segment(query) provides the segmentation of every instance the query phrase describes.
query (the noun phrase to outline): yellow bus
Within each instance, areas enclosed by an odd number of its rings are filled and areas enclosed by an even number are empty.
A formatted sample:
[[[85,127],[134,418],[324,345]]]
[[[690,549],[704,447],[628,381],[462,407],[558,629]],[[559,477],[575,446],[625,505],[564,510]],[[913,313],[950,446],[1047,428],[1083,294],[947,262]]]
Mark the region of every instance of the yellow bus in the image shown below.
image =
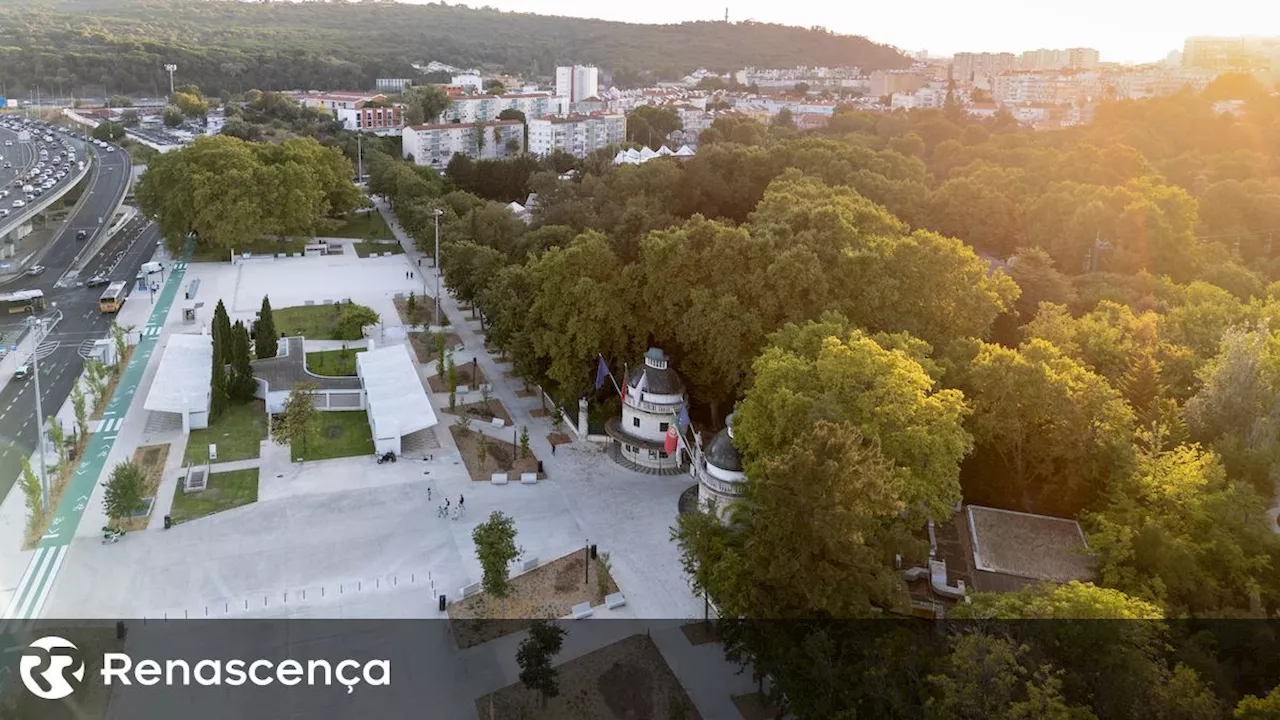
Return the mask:
[[[122,281],[111,283],[100,298],[100,311],[103,313],[113,313],[119,311],[125,300],[127,293],[127,283]]]
[[[33,289],[0,294],[0,314],[28,314],[43,311],[46,307],[44,294],[41,290]]]

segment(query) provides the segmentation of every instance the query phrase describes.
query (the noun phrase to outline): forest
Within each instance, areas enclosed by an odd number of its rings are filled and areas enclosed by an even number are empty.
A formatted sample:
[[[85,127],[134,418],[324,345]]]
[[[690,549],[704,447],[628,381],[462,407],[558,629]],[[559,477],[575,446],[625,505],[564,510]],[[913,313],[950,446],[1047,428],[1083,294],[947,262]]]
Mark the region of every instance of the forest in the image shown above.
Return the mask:
[[[757,23],[692,22],[675,25],[637,25],[595,20],[514,13],[442,3],[421,5],[386,2],[238,2],[231,0],[25,0],[0,4],[0,77],[9,96],[24,98],[39,86],[44,94],[106,97],[113,94],[161,96],[169,83],[163,65],[176,63],[178,82],[195,84],[213,96],[250,90],[307,90],[372,89],[377,77],[412,78],[418,74],[409,64],[435,60],[461,67],[478,67],[544,79],[553,78],[556,65],[596,64],[612,72],[613,83],[623,88],[660,79],[677,79],[701,66],[723,72],[750,66],[773,67],[857,65],[867,69],[905,67],[910,61],[895,49],[855,36],[838,35],[822,30]]]
[[[694,582],[717,606],[730,652],[772,679],[771,695],[801,717],[1276,717],[1280,668],[1273,663],[1277,624],[1187,625],[1187,620],[1275,618],[1280,607],[1280,535],[1266,526],[1280,476],[1280,268],[1272,235],[1280,229],[1280,101],[1252,83],[1228,76],[1202,93],[1103,105],[1092,125],[1040,133],[1021,129],[1007,117],[976,121],[957,109],[889,114],[839,112],[825,131],[799,133],[785,123],[725,122],[708,132],[695,159],[612,167],[607,151],[584,160],[574,181],[519,163],[455,163],[443,179],[387,156],[366,157],[372,191],[385,195],[424,248],[433,240],[430,209],[441,207],[444,276],[456,295],[482,310],[488,342],[567,405],[587,395],[597,419],[617,413],[617,399],[591,385],[597,352],[616,368],[654,345],[667,350],[690,391],[695,426],[711,432],[731,408],[748,478],[748,498],[727,527],[709,513],[687,513],[673,531]],[[921,528],[960,501],[1080,520],[1098,567],[1097,581],[975,597],[955,615],[984,621],[924,642],[888,625],[870,642],[864,626],[821,621],[904,613],[896,556],[921,557]],[[501,207],[522,185],[537,195],[528,227]],[[1048,622],[1039,634],[998,620],[1143,619],[1125,625]],[[1247,100],[1241,114],[1214,110],[1224,96]],[[992,677],[1010,678],[993,693]]]
[[[692,583],[716,607],[728,653],[767,677],[770,697],[800,718],[1275,718],[1279,712],[1280,535],[1267,525],[1280,474],[1280,251],[1272,242],[1280,183],[1280,101],[1249,80],[1227,76],[1198,94],[1104,104],[1091,125],[1052,131],[1028,131],[1006,116],[977,121],[958,108],[886,114],[840,111],[825,130],[800,133],[786,121],[717,120],[694,158],[614,167],[612,147],[589,156],[451,163],[443,176],[365,144],[370,192],[386,197],[422,249],[434,245],[433,210],[440,208],[443,277],[458,299],[478,308],[489,347],[512,359],[515,372],[568,406],[588,396],[595,421],[618,413],[617,396],[593,387],[597,353],[616,369],[656,345],[666,350],[689,390],[694,427],[712,433],[731,410],[748,480],[746,499],[727,526],[709,511],[682,514],[671,531]],[[918,564],[929,548],[921,530],[960,501],[1079,520],[1098,570],[1093,582],[1033,586],[1008,594],[972,593],[943,626],[893,623],[909,609],[896,557]],[[214,180],[224,152],[208,142],[167,156],[164,172],[204,180],[156,184],[150,207],[172,241],[194,226],[165,209]],[[247,231],[203,216],[202,241]],[[504,207],[527,193],[536,194],[528,225]],[[232,143],[224,151],[253,176],[252,152]],[[1238,113],[1215,109],[1224,97],[1246,101]],[[351,152],[341,135],[326,140]]]

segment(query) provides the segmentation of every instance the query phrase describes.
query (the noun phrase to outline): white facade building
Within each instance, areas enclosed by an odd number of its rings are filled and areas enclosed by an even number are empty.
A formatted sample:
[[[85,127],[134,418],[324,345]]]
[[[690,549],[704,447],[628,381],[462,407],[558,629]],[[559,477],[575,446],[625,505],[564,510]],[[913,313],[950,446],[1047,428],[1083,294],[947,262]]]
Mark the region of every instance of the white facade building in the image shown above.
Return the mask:
[[[740,455],[733,443],[733,414],[726,418],[726,427],[716,434],[697,459],[695,473],[699,483],[699,509],[705,509],[709,501],[714,501],[717,514],[724,522],[729,519],[731,508],[742,500],[746,490],[746,478]]]
[[[452,75],[450,84],[455,86],[474,89],[478,91],[483,89],[483,79],[479,74],[471,73]]]
[[[625,379],[626,385],[621,418],[613,418],[606,423],[606,431],[613,441],[609,452],[610,456],[621,464],[654,474],[676,474],[681,472],[681,452],[669,454],[665,451],[665,440],[687,399],[682,381],[675,372],[668,367],[668,358],[660,348],[650,348],[645,355],[643,365],[631,371]]]
[[[483,123],[445,123],[405,127],[402,136],[402,157],[412,157],[415,163],[440,169],[446,166],[455,154],[461,153],[473,159],[501,159],[520,154],[524,151],[524,126],[518,119]]]
[[[570,102],[580,102],[593,97],[597,97],[599,93],[599,69],[593,66],[568,66],[556,68],[556,96],[569,98]]]
[[[529,120],[529,153],[541,156],[559,150],[578,157],[584,157],[595,150],[611,145],[626,142],[626,116],[619,113],[584,116],[546,117]]]
[[[475,95],[459,95],[451,98],[451,104],[444,114],[447,120],[457,123],[487,122],[497,120],[499,115],[503,110],[512,109],[522,111],[528,119],[550,115],[561,115],[567,113],[569,102],[567,98],[555,96],[545,92],[511,93],[500,95],[479,94]]]
[[[193,334],[175,333],[169,337],[167,346],[144,403],[144,410],[176,414],[181,417],[183,434],[188,434],[192,430],[208,428],[209,421],[213,354],[212,336],[205,334]]]

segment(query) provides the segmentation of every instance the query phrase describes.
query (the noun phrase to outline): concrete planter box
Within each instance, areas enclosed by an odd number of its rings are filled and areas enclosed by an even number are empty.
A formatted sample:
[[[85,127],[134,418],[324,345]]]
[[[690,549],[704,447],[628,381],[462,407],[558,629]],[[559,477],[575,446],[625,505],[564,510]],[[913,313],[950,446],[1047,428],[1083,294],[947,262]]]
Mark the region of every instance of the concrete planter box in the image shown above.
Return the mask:
[[[508,478],[506,473],[493,473],[491,476],[491,484],[496,485],[504,485],[508,483]]]
[[[536,484],[538,481],[536,473],[522,473],[520,480],[521,484]]]

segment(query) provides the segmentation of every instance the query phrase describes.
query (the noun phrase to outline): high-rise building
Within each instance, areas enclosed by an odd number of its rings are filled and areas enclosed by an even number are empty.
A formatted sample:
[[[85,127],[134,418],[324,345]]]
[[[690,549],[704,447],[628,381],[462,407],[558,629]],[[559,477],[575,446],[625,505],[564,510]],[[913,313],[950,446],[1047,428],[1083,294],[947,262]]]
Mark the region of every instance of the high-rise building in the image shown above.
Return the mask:
[[[440,123],[407,127],[402,132],[402,157],[413,159],[416,165],[425,165],[437,168],[444,168],[455,154],[461,153],[473,159],[501,159],[518,155],[524,151],[524,126],[519,120],[499,120],[490,122],[464,123]]]
[[[531,154],[542,156],[556,150],[562,151],[578,157],[583,157],[601,148],[626,142],[626,116],[620,113],[601,113],[587,116],[550,117],[530,119],[528,125],[529,130],[528,149]]]
[[[1186,39],[1182,59],[1183,67],[1216,70],[1233,70],[1250,71],[1269,70],[1274,53],[1280,48],[1280,38],[1272,37],[1193,37]]]
[[[556,95],[569,98],[571,103],[581,102],[589,98],[599,96],[599,69],[593,66],[576,66],[557,67],[556,74]]]

